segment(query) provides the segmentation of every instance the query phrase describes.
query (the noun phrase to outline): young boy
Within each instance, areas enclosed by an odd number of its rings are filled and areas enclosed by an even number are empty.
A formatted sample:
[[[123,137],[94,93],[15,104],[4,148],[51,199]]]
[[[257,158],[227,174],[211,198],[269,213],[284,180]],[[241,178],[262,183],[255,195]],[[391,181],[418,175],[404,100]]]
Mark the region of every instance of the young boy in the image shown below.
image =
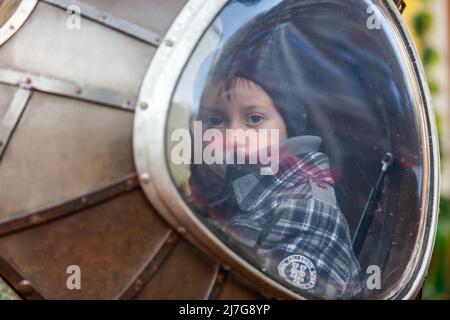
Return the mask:
[[[267,175],[261,175],[260,163],[192,166],[191,185],[195,200],[202,203],[205,222],[217,231],[220,237],[243,256],[270,276],[308,295],[326,298],[357,298],[361,288],[361,272],[359,264],[353,253],[348,226],[336,200],[327,156],[318,151],[322,140],[318,137],[305,135],[306,127],[305,92],[299,79],[304,79],[305,60],[300,64],[294,58],[301,59],[301,52],[295,42],[302,38],[297,29],[288,23],[267,32],[257,32],[255,36],[240,37],[228,46],[216,62],[211,76],[203,93],[199,110],[194,119],[202,122],[204,130],[213,129],[219,130],[227,139],[219,142],[225,149],[244,154],[247,160],[254,151],[277,145],[279,152],[277,172]],[[257,141],[257,148],[242,132],[275,129],[278,133],[278,141]],[[225,134],[226,130],[240,131],[231,138]]]

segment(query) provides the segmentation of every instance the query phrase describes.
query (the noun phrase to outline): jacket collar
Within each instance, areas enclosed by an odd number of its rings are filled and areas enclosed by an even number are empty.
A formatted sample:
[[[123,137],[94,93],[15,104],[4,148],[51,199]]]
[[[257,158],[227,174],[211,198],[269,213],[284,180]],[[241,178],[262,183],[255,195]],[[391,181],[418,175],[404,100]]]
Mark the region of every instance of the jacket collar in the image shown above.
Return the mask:
[[[229,181],[231,181],[236,201],[240,209],[246,211],[251,210],[257,203],[257,199],[275,185],[281,187],[292,187],[310,178],[309,174],[312,174],[313,170],[302,169],[305,165],[304,157],[312,152],[317,152],[320,147],[322,141],[320,137],[314,136],[297,136],[286,140],[279,148],[280,152],[278,167],[278,171],[272,175],[261,175],[259,165],[233,165],[227,169],[227,176]]]

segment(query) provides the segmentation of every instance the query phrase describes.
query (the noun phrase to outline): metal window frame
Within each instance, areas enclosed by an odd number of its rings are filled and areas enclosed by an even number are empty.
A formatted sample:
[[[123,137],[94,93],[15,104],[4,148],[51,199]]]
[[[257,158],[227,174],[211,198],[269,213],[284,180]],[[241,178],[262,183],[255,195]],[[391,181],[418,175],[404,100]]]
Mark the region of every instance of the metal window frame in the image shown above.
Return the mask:
[[[31,14],[36,6],[39,0],[22,0],[16,10],[6,23],[0,28],[0,47],[5,43],[20,29]]]
[[[305,299],[305,297],[278,283],[237,254],[220,240],[201,222],[184,201],[173,182],[166,158],[166,125],[173,95],[180,77],[193,51],[207,29],[224,7],[228,4],[229,0],[217,0],[213,2],[205,0],[190,0],[174,22],[156,53],[143,82],[136,109],[133,132],[133,146],[136,166],[142,187],[148,199],[164,218],[180,233],[223,265],[226,270],[232,269],[259,289],[267,297]],[[407,64],[410,75],[415,88],[416,113],[420,119],[422,140],[424,149],[429,151],[423,153],[424,169],[424,181],[429,181],[429,186],[423,185],[423,199],[425,205],[421,213],[421,225],[416,245],[418,249],[412,255],[402,278],[390,291],[383,295],[383,299],[411,299],[416,296],[423,284],[429,265],[436,235],[440,181],[439,147],[434,114],[430,104],[431,98],[427,84],[423,67],[410,35],[393,0],[381,0],[396,24],[391,26],[396,33],[394,36],[402,43],[402,54]]]

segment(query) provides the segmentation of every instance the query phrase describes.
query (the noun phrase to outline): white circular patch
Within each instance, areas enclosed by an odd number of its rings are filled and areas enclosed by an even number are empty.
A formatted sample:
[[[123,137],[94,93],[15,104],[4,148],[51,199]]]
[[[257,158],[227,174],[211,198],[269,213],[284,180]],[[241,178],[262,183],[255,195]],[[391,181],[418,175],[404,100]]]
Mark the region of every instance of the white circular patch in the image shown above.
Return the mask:
[[[280,262],[277,268],[279,275],[290,283],[301,289],[310,289],[314,287],[316,283],[316,269],[314,265],[307,257],[300,255],[291,255]]]

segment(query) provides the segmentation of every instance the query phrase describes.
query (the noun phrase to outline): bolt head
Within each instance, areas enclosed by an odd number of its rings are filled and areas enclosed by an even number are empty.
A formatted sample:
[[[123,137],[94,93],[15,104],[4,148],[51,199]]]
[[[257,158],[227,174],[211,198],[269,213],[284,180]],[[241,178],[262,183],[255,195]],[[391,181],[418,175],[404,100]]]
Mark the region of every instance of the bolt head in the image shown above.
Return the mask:
[[[143,173],[140,175],[140,179],[141,183],[146,184],[150,182],[150,175],[147,173]]]
[[[27,280],[21,280],[18,284],[18,291],[24,295],[28,295],[33,293],[34,291],[34,289],[31,283]]]

